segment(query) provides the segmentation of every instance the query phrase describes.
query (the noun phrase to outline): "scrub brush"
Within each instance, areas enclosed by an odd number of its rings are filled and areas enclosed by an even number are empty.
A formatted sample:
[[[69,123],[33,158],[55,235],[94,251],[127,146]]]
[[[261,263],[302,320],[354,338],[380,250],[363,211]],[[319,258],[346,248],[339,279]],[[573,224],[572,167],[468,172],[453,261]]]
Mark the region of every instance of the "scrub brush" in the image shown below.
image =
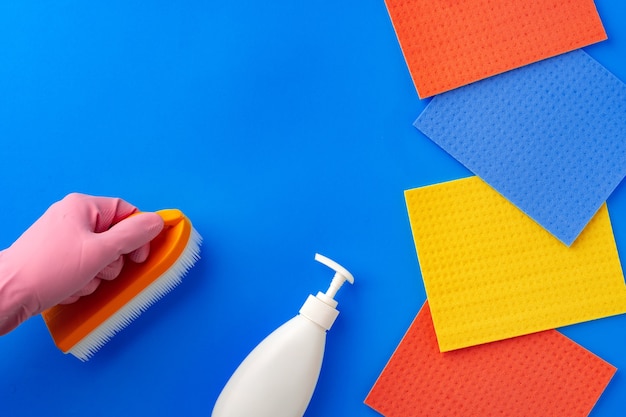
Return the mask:
[[[170,209],[156,212],[164,219],[164,230],[150,243],[150,254],[144,263],[127,263],[118,277],[110,281],[103,281],[93,294],[82,297],[75,303],[55,306],[43,312],[42,315],[56,346],[65,353],[69,353],[83,361],[88,360],[117,333],[128,325],[154,303],[168,293],[180,283],[183,277],[199,258],[202,238],[193,227],[190,221],[180,210]]]

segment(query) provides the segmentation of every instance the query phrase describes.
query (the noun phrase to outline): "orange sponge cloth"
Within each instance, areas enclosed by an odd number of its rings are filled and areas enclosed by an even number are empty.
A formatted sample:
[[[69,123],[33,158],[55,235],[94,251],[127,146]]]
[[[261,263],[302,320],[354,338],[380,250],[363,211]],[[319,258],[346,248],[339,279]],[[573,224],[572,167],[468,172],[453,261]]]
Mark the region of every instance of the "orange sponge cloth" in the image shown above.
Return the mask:
[[[615,368],[556,331],[552,330],[444,353],[439,352],[429,308],[427,302],[415,319],[364,402],[386,417],[415,417],[419,416],[440,417],[495,416],[521,417],[534,416],[559,416],[580,417],[588,415],[616,371]]]
[[[386,0],[387,8],[411,75],[420,97],[424,98],[446,91],[534,62],[601,41],[607,37],[593,0],[544,0],[522,1],[500,0]]]

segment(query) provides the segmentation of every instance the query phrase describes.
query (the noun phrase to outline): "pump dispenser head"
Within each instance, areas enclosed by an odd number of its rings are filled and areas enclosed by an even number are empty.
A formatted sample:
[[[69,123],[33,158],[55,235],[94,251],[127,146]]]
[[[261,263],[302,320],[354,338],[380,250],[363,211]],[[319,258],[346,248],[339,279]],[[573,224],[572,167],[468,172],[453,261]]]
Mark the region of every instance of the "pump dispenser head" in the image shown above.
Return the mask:
[[[352,284],[354,283],[354,278],[352,274],[340,265],[334,261],[316,252],[315,256],[315,260],[335,270],[336,272],[327,291],[326,291],[325,295],[331,299],[333,299],[338,291],[345,281],[347,281]]]
[[[337,317],[339,313],[336,309],[338,303],[334,298],[337,292],[344,282],[354,283],[354,278],[352,274],[336,262],[322,255],[315,253],[315,260],[335,270],[335,274],[326,293],[318,292],[316,296],[310,295],[300,310],[300,314],[327,330],[329,330]]]

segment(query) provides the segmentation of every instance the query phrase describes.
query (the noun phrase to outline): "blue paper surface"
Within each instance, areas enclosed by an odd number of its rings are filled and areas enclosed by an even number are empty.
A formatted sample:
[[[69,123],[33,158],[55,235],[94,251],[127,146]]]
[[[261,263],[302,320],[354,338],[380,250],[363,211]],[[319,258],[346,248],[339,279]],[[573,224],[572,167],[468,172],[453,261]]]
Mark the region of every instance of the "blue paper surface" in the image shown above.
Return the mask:
[[[277,326],[294,316],[309,294],[327,290],[332,271],[312,259],[317,251],[339,262],[354,274],[356,283],[338,292],[340,315],[328,334],[322,373],[305,417],[381,417],[362,402],[426,298],[406,210],[403,190],[467,176],[470,172],[430,140],[421,140],[412,122],[428,102],[417,96],[384,3],[379,0],[350,0],[339,2],[250,1],[234,2],[136,2],[110,0],[47,2],[22,0],[0,2],[0,182],[2,190],[0,248],[8,247],[52,202],[72,191],[122,197],[145,211],[176,207],[186,212],[203,238],[202,257],[180,285],[121,332],[85,364],[57,350],[41,318],[36,316],[0,340],[0,417],[65,416],[207,417],[228,378],[251,349]],[[619,369],[589,417],[622,417],[626,392],[626,314],[558,329]],[[626,79],[626,2],[603,1],[596,4],[610,39],[584,49],[621,79]],[[620,256],[626,253],[626,183],[622,183],[608,201]]]
[[[549,59],[478,82],[435,97],[414,123],[418,129],[567,245],[571,245],[588,222],[626,174],[626,85],[581,49]]]

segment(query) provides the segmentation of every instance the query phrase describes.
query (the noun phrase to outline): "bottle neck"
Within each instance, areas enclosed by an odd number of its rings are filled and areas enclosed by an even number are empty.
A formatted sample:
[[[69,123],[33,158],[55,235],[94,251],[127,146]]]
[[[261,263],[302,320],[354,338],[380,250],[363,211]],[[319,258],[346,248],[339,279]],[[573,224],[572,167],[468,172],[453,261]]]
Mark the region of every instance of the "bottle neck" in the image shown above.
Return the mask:
[[[300,309],[299,313],[303,316],[322,327],[323,329],[328,330],[331,328],[339,313],[336,309],[336,301],[331,299],[331,301],[335,301],[335,306],[330,305],[319,295],[324,296],[324,293],[318,293],[317,297],[310,294],[307,299]]]

